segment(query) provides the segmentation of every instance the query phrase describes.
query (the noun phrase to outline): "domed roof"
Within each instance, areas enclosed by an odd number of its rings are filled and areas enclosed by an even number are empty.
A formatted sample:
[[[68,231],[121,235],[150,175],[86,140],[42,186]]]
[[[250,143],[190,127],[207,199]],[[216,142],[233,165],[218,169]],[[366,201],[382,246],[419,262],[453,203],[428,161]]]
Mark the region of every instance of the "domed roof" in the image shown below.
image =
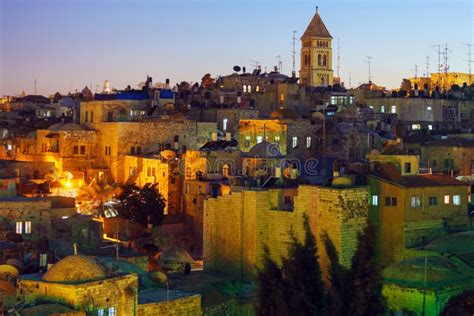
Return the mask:
[[[249,157],[258,158],[275,158],[282,157],[278,144],[274,143],[271,143],[265,140],[253,146],[245,156]]]
[[[48,130],[55,131],[74,131],[87,130],[86,128],[78,124],[72,123],[58,123],[51,125],[48,129]]]
[[[92,280],[102,279],[106,277],[106,269],[92,258],[81,255],[69,255],[55,264],[44,274],[42,278],[44,281],[60,283],[67,283],[82,282]]]
[[[428,244],[428,249],[434,251],[447,254],[457,254],[474,253],[474,231],[467,231],[463,232],[447,235],[437,239]]]
[[[293,110],[287,109],[279,109],[272,112],[271,111],[270,117],[273,119],[297,119],[299,118],[297,113]]]
[[[195,261],[194,260],[189,253],[185,250],[181,248],[177,247],[170,247],[162,252],[159,260],[162,261],[187,263],[191,263]]]
[[[468,280],[474,277],[474,271],[462,262],[458,260],[440,256],[431,256],[427,258],[426,285],[429,288],[440,288]],[[405,260],[390,266],[384,269],[383,274],[385,281],[389,283],[394,283],[402,286],[406,286],[418,288],[424,288],[425,256]]]

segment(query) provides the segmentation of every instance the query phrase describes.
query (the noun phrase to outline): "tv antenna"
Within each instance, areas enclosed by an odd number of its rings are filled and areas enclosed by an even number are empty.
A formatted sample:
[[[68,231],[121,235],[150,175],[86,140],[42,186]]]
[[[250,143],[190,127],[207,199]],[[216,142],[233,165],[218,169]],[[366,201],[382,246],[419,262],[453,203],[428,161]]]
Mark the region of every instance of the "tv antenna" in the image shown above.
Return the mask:
[[[365,56],[367,57],[367,59],[366,63],[368,63],[368,72],[369,78],[368,76],[369,82],[370,84],[372,81],[371,70],[371,66],[373,57],[369,56]]]
[[[472,44],[468,43],[462,43],[463,45],[467,47],[468,51],[466,54],[468,55],[468,59],[465,59],[465,60],[468,64],[469,81],[469,85],[473,84],[472,83],[472,70],[471,65],[473,61],[471,58],[471,50]]]
[[[340,77],[340,41],[338,36],[337,41],[337,77],[341,78]]]
[[[437,48],[438,60],[438,71],[437,86],[439,86],[439,81],[440,79],[442,66],[441,61],[441,54],[442,56],[441,47],[443,45],[439,44],[435,44],[437,45],[433,45],[433,47]]]
[[[260,61],[252,60],[248,60],[252,63],[251,66],[254,66],[254,69],[258,69],[259,67],[260,65],[261,67],[261,63]]]
[[[429,67],[430,65],[429,60],[429,56],[426,56],[426,64],[425,62],[426,70],[426,75],[425,73],[426,78],[429,78]]]
[[[292,54],[292,73],[295,74],[296,72],[296,39],[296,35],[297,31],[293,31],[292,44],[292,48],[293,48],[291,52]]]
[[[414,69],[414,75],[416,81],[418,77],[418,66],[416,63]]]
[[[278,67],[279,73],[282,73],[282,64],[281,55],[277,55],[276,57],[278,61]]]

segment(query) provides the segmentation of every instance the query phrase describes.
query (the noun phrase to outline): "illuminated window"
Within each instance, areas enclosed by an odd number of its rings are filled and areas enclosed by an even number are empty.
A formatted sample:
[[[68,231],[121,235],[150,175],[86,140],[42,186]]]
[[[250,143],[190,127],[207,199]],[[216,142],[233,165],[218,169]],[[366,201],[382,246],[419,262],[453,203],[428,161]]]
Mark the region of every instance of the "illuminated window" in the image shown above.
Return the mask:
[[[412,196],[411,199],[411,206],[414,208],[421,207],[421,197],[419,196]]]
[[[427,108],[428,111],[431,111],[432,109],[431,105],[430,107],[429,105]]]
[[[372,195],[372,204],[373,206],[377,206],[378,204],[378,195]]]
[[[108,310],[108,316],[116,316],[116,311],[115,307],[109,307]]]
[[[247,87],[247,92],[251,93],[252,91],[252,87],[253,86],[249,85]]]
[[[111,147],[109,146],[105,146],[105,155],[109,156],[111,153]]]
[[[433,125],[429,124],[428,126],[428,130],[431,130],[429,131],[433,130]]]
[[[437,206],[438,204],[438,197],[436,196],[430,196],[428,200],[429,202],[429,206]]]
[[[381,113],[385,113],[385,107],[383,104],[381,107]]]
[[[16,222],[16,233],[18,234],[22,234],[23,232],[23,223],[21,222]]]
[[[257,143],[261,143],[263,141],[263,137],[261,136],[257,136]]]
[[[420,130],[421,128],[421,124],[412,124],[412,129],[415,130]]]
[[[104,309],[101,309],[97,310],[97,315],[100,316],[105,316]]]
[[[260,88],[257,84],[255,91],[258,92],[260,91]]]
[[[280,101],[283,102],[285,101],[285,96],[282,92],[282,94],[280,94]]]
[[[397,109],[395,105],[392,105],[391,108],[391,113],[396,114],[397,113]]]
[[[292,139],[292,148],[296,148],[298,144],[298,138],[295,136],[293,136]]]
[[[25,224],[24,227],[24,233],[27,234],[31,234],[31,221],[27,221],[23,224]]]
[[[274,141],[275,139],[275,143],[279,144],[280,142],[280,136],[275,136]]]
[[[444,204],[449,204],[450,202],[450,196],[448,195],[444,195]]]
[[[245,136],[245,145],[244,143],[245,147],[249,147],[250,145],[250,136]]]
[[[461,205],[461,196],[459,195],[453,195],[453,204],[456,205]]]
[[[247,92],[247,86],[245,85],[243,85],[243,92]]]
[[[226,163],[223,167],[222,174],[223,172],[223,177],[227,178],[229,175],[229,167]]]
[[[306,147],[309,148],[311,147],[311,138],[309,135],[306,139]]]
[[[227,126],[228,120],[229,119],[225,118],[223,120],[223,130],[226,131],[227,130]]]

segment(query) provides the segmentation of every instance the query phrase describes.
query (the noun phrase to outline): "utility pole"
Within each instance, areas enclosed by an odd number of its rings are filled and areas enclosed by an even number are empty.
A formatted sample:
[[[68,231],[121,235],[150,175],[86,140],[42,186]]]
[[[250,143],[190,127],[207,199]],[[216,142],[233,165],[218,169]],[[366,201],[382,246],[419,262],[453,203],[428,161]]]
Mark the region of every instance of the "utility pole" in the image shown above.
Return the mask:
[[[293,31],[292,44],[293,49],[292,50],[292,74],[295,75],[296,75],[296,59],[296,35],[297,31]]]
[[[337,77],[340,78],[340,41],[338,36],[337,43]]]
[[[471,65],[473,61],[471,58],[471,50],[472,44],[468,43],[463,43],[463,45],[467,47],[468,51],[466,54],[468,55],[468,59],[465,59],[465,60],[468,64],[469,81],[469,85],[473,84],[472,83],[472,70]]]
[[[453,50],[448,49],[448,45],[447,42],[444,46],[443,58],[444,66],[444,90],[449,90],[450,88],[448,85],[448,73],[449,69],[448,58],[449,53],[453,52],[451,51]]]
[[[415,64],[414,72],[415,78],[415,80],[419,79],[417,78],[418,70],[418,66],[419,65]]]
[[[369,78],[368,76],[369,82],[370,83],[372,82],[371,69],[371,65],[373,57],[369,56],[365,56],[367,57],[367,59],[366,63],[368,63],[368,72]]]
[[[441,61],[441,44],[437,44],[432,46],[437,48],[438,60],[438,72],[437,85],[438,87],[440,82],[439,82],[441,75],[441,66],[442,68]]]

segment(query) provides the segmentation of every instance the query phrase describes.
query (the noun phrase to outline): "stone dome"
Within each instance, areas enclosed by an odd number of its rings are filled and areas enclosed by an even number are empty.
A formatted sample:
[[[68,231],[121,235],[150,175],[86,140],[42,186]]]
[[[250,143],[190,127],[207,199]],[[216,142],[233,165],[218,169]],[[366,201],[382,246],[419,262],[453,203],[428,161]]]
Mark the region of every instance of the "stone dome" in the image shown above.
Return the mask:
[[[426,287],[433,289],[442,288],[448,286],[461,283],[474,278],[474,272],[465,264],[460,261],[441,256],[430,256],[427,258],[426,271]],[[401,286],[405,286],[417,288],[424,288],[425,259],[423,256],[405,260],[395,264],[391,265],[384,269],[383,274],[385,282],[396,284]]]
[[[297,119],[299,118],[297,113],[295,111],[288,109],[279,109],[272,112],[271,111],[270,117],[273,119]]]
[[[274,143],[271,143],[265,140],[255,145],[254,145],[245,156],[250,157],[257,158],[255,157],[262,158],[275,158],[282,157],[278,144]]]
[[[86,128],[78,124],[72,123],[58,123],[51,125],[48,129],[48,130],[55,131],[78,131],[87,130]]]
[[[43,275],[42,279],[45,281],[59,283],[70,283],[81,282],[106,278],[106,269],[100,264],[93,259],[93,258],[81,255],[69,255],[55,264]]]
[[[170,247],[162,252],[159,260],[165,262],[175,262],[186,263],[190,263],[194,262],[194,260],[189,253],[185,250],[181,248],[177,247]]]

